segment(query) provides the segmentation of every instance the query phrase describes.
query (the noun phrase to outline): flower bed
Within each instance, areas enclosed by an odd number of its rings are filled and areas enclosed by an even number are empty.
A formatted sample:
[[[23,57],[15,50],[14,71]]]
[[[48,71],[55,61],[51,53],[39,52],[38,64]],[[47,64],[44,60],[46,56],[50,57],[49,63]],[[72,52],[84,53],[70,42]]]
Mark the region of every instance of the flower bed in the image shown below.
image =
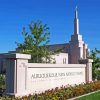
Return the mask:
[[[31,95],[22,97],[22,98],[19,99],[17,98],[11,100],[64,100],[74,97],[82,95],[88,93],[95,91],[100,90],[100,81],[94,81],[96,82],[82,83],[83,84],[73,86],[69,85],[63,86],[59,88],[57,87],[54,89],[48,90],[43,93],[39,94]],[[7,98],[6,99],[1,99],[3,100],[7,100],[7,99],[8,98],[10,97],[3,97],[3,98]]]

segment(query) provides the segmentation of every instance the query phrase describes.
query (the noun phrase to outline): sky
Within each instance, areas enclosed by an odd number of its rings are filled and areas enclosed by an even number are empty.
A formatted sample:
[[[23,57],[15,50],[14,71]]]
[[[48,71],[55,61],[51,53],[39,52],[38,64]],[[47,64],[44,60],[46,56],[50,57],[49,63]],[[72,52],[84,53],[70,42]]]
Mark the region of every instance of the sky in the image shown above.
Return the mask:
[[[49,32],[51,33],[50,36],[50,43],[48,44],[55,44],[68,43],[70,40],[71,35],[74,33],[73,27],[74,19],[74,11],[77,4],[78,12],[80,27],[80,33],[83,37],[83,39],[90,49],[91,50],[95,48],[100,49],[100,0],[0,0],[0,53],[2,53],[15,50],[15,49],[17,46],[15,42],[22,43],[23,41],[22,31],[23,27],[27,27],[31,22],[31,21],[35,21],[39,20],[43,22],[43,24],[47,24],[50,29]]]

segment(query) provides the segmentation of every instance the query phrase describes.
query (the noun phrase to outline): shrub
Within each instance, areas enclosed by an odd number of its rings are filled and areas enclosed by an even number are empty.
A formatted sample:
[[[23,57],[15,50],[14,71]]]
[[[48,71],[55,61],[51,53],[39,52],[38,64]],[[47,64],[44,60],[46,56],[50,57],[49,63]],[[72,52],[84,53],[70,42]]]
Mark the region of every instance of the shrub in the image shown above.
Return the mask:
[[[5,89],[5,82],[6,78],[5,75],[1,74],[0,75],[0,88]]]
[[[72,86],[68,85],[59,87],[61,88],[56,87],[55,89],[48,90],[43,93],[39,94],[32,95],[21,97],[23,98],[15,98],[11,99],[11,97],[1,97],[3,98],[7,98],[5,99],[1,99],[4,100],[65,100],[76,96],[80,96],[80,95],[95,91],[100,90],[100,81],[95,81],[93,82],[84,83],[77,85]]]

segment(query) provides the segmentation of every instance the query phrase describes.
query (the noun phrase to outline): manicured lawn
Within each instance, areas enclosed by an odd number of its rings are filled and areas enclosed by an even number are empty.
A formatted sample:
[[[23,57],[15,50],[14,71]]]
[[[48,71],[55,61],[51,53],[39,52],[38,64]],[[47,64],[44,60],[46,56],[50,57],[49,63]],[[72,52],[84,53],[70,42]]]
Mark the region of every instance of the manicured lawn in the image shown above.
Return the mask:
[[[96,92],[96,93],[91,94],[87,96],[82,97],[78,99],[75,100],[100,100],[100,92]]]

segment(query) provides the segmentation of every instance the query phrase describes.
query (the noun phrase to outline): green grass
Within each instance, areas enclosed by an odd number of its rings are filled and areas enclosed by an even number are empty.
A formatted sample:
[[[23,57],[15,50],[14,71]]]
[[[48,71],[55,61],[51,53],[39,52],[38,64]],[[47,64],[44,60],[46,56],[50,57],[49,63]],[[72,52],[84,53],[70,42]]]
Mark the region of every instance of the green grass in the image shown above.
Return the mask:
[[[91,94],[87,96],[82,97],[78,99],[75,100],[100,100],[100,92],[96,92],[96,93]]]

